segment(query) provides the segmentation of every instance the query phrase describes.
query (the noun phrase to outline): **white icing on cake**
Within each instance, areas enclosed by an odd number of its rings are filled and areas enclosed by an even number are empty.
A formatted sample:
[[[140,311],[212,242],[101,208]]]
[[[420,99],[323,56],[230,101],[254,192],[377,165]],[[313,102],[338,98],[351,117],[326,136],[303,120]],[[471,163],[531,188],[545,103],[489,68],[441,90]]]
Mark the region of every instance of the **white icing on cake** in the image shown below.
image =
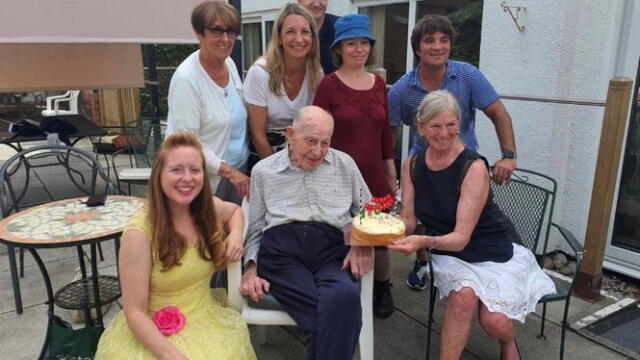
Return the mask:
[[[376,215],[372,213],[370,217],[367,213],[362,219],[361,215],[357,215],[352,222],[353,227],[364,233],[373,235],[392,234],[404,234],[405,226],[403,222],[397,217],[384,213],[380,213]]]

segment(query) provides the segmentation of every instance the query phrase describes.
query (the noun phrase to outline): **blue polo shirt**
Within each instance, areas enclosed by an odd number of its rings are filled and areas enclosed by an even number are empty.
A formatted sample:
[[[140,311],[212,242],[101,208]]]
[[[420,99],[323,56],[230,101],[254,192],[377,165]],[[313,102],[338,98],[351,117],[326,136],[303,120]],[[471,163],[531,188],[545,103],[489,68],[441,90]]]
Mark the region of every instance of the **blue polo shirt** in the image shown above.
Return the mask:
[[[325,15],[322,26],[318,33],[319,37],[320,53],[320,59],[323,70],[326,76],[327,75],[337,70],[333,64],[332,57],[330,51],[330,46],[335,39],[335,30],[334,25],[339,17],[333,14],[325,13]]]
[[[449,60],[447,64],[447,71],[444,80],[439,89],[448,91],[454,95],[459,102],[461,113],[461,137],[466,146],[471,149],[477,151],[478,145],[475,130],[475,109],[483,110],[499,98],[497,93],[490,83],[478,69],[472,65],[464,62]],[[391,88],[388,97],[391,126],[398,126],[402,123],[413,127],[414,140],[409,154],[414,154],[426,148],[426,144],[418,134],[415,128],[415,115],[421,102],[428,92],[419,79],[419,65],[398,80]]]

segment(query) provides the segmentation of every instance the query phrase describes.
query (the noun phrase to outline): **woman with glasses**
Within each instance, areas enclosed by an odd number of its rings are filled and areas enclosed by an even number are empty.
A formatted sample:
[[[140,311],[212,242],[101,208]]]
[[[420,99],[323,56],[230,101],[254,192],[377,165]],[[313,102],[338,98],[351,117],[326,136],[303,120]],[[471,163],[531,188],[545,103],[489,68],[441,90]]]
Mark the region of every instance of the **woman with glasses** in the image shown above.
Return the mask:
[[[240,20],[236,9],[227,3],[220,1],[205,1],[194,7],[191,16],[191,23],[200,47],[179,65],[171,80],[168,98],[168,121],[167,136],[180,131],[191,131],[196,133],[203,146],[212,189],[221,199],[238,203],[249,191],[249,178],[246,174],[248,154],[247,125],[247,111],[243,100],[242,85],[236,66],[230,56],[240,29]]]
[[[299,109],[312,103],[318,83],[322,76],[322,72],[319,57],[319,42],[313,18],[306,9],[294,3],[284,5],[277,16],[273,26],[272,36],[265,56],[259,58],[249,70],[245,82],[245,98],[248,104],[250,129],[252,141],[250,146],[251,156],[249,161],[251,165],[275,152],[286,148],[285,128],[291,124]]]

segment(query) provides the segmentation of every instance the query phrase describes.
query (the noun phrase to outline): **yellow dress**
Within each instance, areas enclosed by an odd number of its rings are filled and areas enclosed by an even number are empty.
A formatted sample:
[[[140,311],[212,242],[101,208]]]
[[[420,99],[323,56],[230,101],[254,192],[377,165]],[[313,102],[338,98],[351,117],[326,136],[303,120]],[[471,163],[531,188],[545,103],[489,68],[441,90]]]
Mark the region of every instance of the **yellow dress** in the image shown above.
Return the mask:
[[[178,333],[167,336],[168,340],[190,360],[205,360],[216,359],[225,360],[256,359],[250,340],[246,324],[240,314],[226,305],[226,292],[222,289],[211,290],[209,285],[214,269],[212,263],[201,258],[196,247],[188,247],[185,254],[180,260],[181,265],[173,266],[169,271],[161,272],[162,264],[159,260],[154,262],[151,272],[148,311],[150,318],[157,311],[167,306],[176,306],[186,318],[186,324]],[[154,355],[135,337],[129,328],[123,311],[120,311],[107,327],[100,340],[95,359],[100,360],[128,359],[132,360],[155,359]],[[151,232],[143,213],[139,213],[128,225],[125,230],[137,229],[142,231],[151,239]]]

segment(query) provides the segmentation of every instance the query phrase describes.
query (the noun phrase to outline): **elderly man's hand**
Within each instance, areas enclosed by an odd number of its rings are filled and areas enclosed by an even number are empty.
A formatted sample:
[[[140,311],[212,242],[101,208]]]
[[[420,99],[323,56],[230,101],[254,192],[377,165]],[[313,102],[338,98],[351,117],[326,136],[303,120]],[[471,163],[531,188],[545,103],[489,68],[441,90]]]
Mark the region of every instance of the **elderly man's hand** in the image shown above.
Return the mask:
[[[263,299],[265,295],[269,292],[270,284],[268,281],[257,276],[257,269],[255,263],[251,262],[247,266],[247,268],[244,273],[240,287],[240,294],[244,296],[249,296],[253,301],[258,302]]]
[[[493,180],[496,184],[501,185],[509,182],[512,174],[516,167],[517,163],[515,159],[504,158],[497,161],[494,165],[492,170]]]
[[[343,262],[342,270],[350,269],[354,277],[360,278],[370,271],[371,271],[373,266],[372,253],[372,247],[352,246],[349,251]]]

